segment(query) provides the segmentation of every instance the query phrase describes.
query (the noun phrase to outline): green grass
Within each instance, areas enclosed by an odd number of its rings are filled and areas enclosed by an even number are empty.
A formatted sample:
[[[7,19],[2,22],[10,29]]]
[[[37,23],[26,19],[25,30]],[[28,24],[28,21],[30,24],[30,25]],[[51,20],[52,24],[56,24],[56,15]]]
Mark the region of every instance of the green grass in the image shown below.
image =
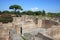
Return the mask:
[[[23,40],[27,40],[22,36],[21,36]]]

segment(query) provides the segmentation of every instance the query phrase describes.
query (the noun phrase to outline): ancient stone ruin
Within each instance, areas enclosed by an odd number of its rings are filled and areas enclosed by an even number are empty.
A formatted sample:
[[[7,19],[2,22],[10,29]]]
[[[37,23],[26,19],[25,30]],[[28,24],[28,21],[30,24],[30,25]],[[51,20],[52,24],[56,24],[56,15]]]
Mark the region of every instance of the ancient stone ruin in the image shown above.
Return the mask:
[[[53,20],[51,20],[49,18],[47,19],[47,18],[44,18],[44,19],[38,17],[37,19],[36,17],[32,16],[25,15],[21,17],[13,17],[13,22],[12,23],[6,23],[6,24],[4,24],[0,22],[0,40],[23,40],[23,38],[21,37],[23,35],[26,38],[23,34],[28,33],[32,34],[33,39],[31,39],[31,40],[40,40],[40,36],[37,33],[42,33],[42,36],[41,37],[43,38],[42,40],[46,40],[46,37],[48,40],[52,40],[53,39],[48,37],[48,36],[52,37],[51,35],[51,32],[54,32],[54,31],[49,32],[48,30],[50,29],[52,29],[52,28],[55,29],[55,27],[57,27],[58,26],[59,28],[60,24],[59,23]],[[43,34],[48,35],[47,37],[43,35]],[[54,34],[53,34],[53,38],[55,38]],[[21,27],[23,28],[21,29]],[[48,34],[47,32],[49,32]],[[44,37],[42,37],[42,36],[44,36]],[[22,31],[22,34],[21,31]],[[35,35],[37,35],[35,36]],[[39,38],[37,39],[37,38]],[[58,30],[58,29],[57,29]],[[49,34],[50,33],[50,34]],[[31,35],[30,35],[31,36]],[[29,37],[29,36],[28,37]],[[56,36],[57,37],[57,36]],[[45,38],[45,39],[44,39]],[[30,39],[29,39],[30,40]]]

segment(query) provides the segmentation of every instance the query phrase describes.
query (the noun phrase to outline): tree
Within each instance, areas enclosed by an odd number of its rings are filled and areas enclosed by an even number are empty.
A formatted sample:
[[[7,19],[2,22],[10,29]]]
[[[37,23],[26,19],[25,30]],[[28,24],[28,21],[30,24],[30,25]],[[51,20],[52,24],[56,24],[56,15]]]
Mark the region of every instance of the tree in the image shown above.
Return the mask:
[[[1,10],[0,13],[1,14],[2,14]]]
[[[33,11],[29,11],[31,10],[27,11],[24,11],[20,14],[25,15],[33,15]]]
[[[47,15],[49,17],[56,17],[58,15],[55,13],[48,12]]]
[[[56,16],[59,17],[60,17],[60,13],[56,13]]]
[[[14,10],[16,15],[17,15],[16,12],[18,10],[23,10],[21,6],[17,5],[12,5],[8,8],[11,9],[13,9]]]
[[[27,11],[27,15],[33,15],[33,11],[29,11],[31,10]]]
[[[25,11],[21,12],[21,15],[26,15],[27,13],[28,12]]]
[[[42,15],[41,11],[36,11],[35,10],[34,15]]]
[[[10,13],[8,10],[4,10],[2,13]]]
[[[45,10],[42,11],[42,16],[46,15],[45,14]]]

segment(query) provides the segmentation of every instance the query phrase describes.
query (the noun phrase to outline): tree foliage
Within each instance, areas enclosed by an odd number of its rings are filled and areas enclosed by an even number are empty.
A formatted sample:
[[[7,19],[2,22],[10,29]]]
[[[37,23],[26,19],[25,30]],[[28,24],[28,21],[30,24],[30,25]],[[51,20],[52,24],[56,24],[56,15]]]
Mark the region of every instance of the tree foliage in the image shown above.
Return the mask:
[[[44,9],[42,12],[42,16],[44,16],[46,14]]]
[[[0,11],[0,14],[2,14],[2,11]]]
[[[11,9],[15,10],[15,12],[18,10],[23,10],[21,6],[17,5],[12,5],[8,8]]]
[[[10,13],[8,10],[4,10],[2,13]]]
[[[19,10],[23,10],[21,6],[17,5],[12,5],[8,8],[11,9],[13,9],[15,14],[16,14],[16,15],[18,18],[18,14],[16,13],[18,9]]]

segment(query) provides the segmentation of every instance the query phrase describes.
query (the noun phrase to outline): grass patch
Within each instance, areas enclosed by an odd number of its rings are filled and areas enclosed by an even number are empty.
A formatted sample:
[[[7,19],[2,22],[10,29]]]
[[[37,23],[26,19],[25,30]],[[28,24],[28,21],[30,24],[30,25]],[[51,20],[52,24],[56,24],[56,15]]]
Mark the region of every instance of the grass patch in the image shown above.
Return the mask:
[[[27,40],[22,36],[21,36],[23,40]]]

